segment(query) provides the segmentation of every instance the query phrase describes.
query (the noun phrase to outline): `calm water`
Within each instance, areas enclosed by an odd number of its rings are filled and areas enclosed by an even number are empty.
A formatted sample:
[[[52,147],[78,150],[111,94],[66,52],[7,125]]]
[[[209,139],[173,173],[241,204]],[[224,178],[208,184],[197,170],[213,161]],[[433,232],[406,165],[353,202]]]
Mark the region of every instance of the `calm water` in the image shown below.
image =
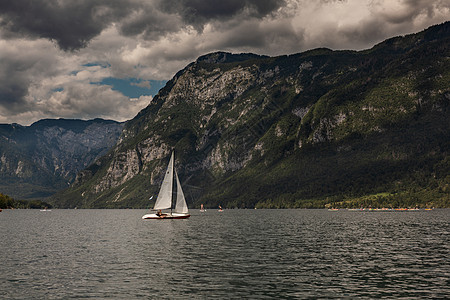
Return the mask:
[[[160,298],[204,299],[337,298],[450,298],[450,210],[398,212],[368,212],[309,210],[228,210],[219,213],[215,209],[206,212],[192,211],[192,218],[185,220],[140,220],[146,210],[53,210],[49,212],[34,210],[7,210],[0,213],[0,252],[2,256],[0,267],[0,299],[56,299],[79,298],[112,299]]]

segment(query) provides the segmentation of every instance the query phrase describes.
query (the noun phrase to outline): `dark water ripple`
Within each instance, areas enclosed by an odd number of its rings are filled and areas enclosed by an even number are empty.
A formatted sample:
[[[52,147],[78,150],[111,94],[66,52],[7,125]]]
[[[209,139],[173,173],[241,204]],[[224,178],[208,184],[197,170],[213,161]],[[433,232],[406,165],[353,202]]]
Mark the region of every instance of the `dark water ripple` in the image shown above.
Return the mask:
[[[402,212],[364,212],[313,210],[227,210],[221,213],[211,210],[204,213],[193,211],[193,216],[187,220],[144,221],[139,218],[146,212],[142,210],[55,210],[48,212],[29,210],[3,211],[0,215],[0,252],[3,256],[0,268],[0,299],[66,299],[75,298],[114,299],[159,298],[210,299],[273,299],[394,298],[399,299],[450,298],[450,255],[449,230],[450,210]]]

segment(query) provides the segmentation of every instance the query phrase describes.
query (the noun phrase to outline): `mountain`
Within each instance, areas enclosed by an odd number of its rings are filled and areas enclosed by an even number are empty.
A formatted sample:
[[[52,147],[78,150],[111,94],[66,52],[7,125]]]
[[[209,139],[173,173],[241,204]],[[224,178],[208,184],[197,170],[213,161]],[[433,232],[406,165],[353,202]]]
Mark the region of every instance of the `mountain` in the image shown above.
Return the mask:
[[[34,123],[30,126],[23,126],[16,124],[0,124],[0,191],[15,198],[23,199],[44,198],[68,186],[75,178],[76,174],[104,154],[115,145],[121,133],[124,124],[113,121],[98,119],[88,121],[60,119],[45,119]]]
[[[275,57],[219,52],[202,56],[175,75],[144,110],[125,124],[124,130],[113,150],[79,173],[72,187],[50,199],[56,207],[150,207],[149,196],[157,194],[171,150],[176,150],[176,165],[190,208],[203,203],[211,207],[219,205],[230,208],[277,207],[372,206],[449,206],[450,160],[449,154],[450,138],[450,21],[415,34],[391,38],[365,51],[334,51],[323,48],[296,54]]]

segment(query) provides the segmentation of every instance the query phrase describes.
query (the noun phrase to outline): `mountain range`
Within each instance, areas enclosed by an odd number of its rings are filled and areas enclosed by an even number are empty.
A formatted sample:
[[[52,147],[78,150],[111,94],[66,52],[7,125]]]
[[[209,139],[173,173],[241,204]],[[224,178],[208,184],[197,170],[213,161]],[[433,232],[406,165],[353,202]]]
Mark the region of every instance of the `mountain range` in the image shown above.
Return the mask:
[[[159,189],[170,154],[174,149],[176,158],[176,168],[183,186],[189,207],[198,207],[202,202],[206,207],[251,208],[375,207],[419,206],[424,207],[450,207],[450,109],[450,21],[414,34],[391,38],[365,51],[338,51],[322,48],[296,54],[272,57],[248,53],[238,54],[219,52],[204,55],[178,72],[136,117],[122,125],[120,136],[105,155],[99,157],[91,164],[79,172],[70,187],[57,193],[47,200],[56,207],[103,208],[136,208],[151,207]],[[56,167],[46,168],[55,172]]]
[[[115,145],[121,133],[124,124],[113,121],[98,119],[88,121],[60,119],[44,119],[27,126],[23,126],[16,124],[0,124],[0,191],[15,198],[24,199],[42,199],[68,186],[74,180],[77,173],[92,163]]]

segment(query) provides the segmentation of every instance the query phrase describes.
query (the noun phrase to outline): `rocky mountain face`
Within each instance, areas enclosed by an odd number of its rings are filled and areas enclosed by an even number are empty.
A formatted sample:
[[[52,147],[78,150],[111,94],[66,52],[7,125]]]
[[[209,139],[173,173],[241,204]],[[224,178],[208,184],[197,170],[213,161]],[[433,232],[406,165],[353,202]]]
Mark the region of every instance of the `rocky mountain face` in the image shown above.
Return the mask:
[[[189,206],[198,206],[201,202],[210,206],[241,207],[322,207],[327,204],[356,201],[358,206],[363,201],[410,201],[421,204],[447,205],[449,200],[449,166],[450,116],[449,112],[450,90],[450,23],[446,22],[416,34],[392,38],[366,51],[334,51],[327,49],[317,49],[297,54],[275,57],[218,52],[202,56],[175,75],[144,110],[126,124],[122,134],[113,150],[79,173],[73,186],[52,198],[53,203],[62,207],[150,207],[149,196],[157,194],[170,153],[174,148],[176,155],[176,167],[185,190]]]
[[[61,119],[57,120],[47,119],[36,122],[30,126],[23,126],[16,124],[0,124],[0,188],[3,193],[20,199],[41,198],[67,187],[74,179],[77,173],[104,154],[116,143],[125,124],[112,121],[97,119],[89,121]]]

